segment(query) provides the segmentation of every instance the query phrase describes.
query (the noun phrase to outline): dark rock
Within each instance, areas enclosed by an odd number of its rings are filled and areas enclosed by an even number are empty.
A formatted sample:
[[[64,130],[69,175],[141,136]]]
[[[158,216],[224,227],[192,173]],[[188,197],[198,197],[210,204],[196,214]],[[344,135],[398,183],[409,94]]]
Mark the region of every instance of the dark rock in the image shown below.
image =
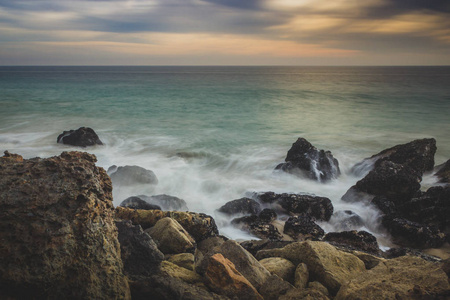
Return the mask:
[[[291,243],[293,243],[293,241],[281,241],[265,239],[261,239],[263,240],[254,240],[244,241],[239,244],[248,251],[254,256],[256,256],[256,253],[261,250],[266,250],[271,249],[282,248]]]
[[[115,184],[124,185],[147,184],[157,184],[158,180],[155,174],[150,170],[137,166],[128,166],[118,167],[116,171],[112,172],[110,175],[112,181],[115,186]]]
[[[364,222],[362,218],[360,216],[353,212],[349,210],[344,210],[346,211],[338,211],[334,213],[331,217],[329,221],[334,226],[336,230],[341,231],[355,230],[363,226],[364,226]]]
[[[334,245],[344,246],[349,249],[362,251],[373,254],[379,255],[381,252],[378,245],[376,238],[371,234],[365,231],[360,231],[352,230],[354,231],[332,232],[328,233],[324,236],[323,240],[329,242]]]
[[[443,259],[430,255],[426,254],[416,249],[414,249],[403,247],[394,247],[396,248],[391,248],[385,252],[383,253],[383,257],[388,259],[392,259],[394,258],[408,255],[409,256],[414,256],[419,257],[427,261],[434,262],[441,262],[442,260]]]
[[[305,138],[299,138],[292,146],[290,150],[289,150],[285,159],[285,163],[280,164],[275,168],[291,173],[300,173],[304,174],[309,178],[321,181],[327,181],[336,178],[340,175],[339,163],[333,156],[330,151],[319,150],[310,143]]]
[[[121,202],[122,203],[118,206],[125,207],[135,209],[153,210],[158,209],[156,210],[161,210],[161,207],[157,205],[153,204],[151,204],[145,201],[138,197],[133,196],[128,198]]]
[[[262,203],[270,203],[273,209],[283,208],[279,213],[287,213],[295,215],[308,215],[318,220],[328,221],[333,213],[333,206],[330,199],[324,197],[320,197],[308,195],[296,194],[289,194],[285,193],[281,194],[276,194],[272,192],[268,192],[264,193],[255,193],[254,196],[258,198]]]
[[[438,170],[435,174],[440,180],[438,181],[441,183],[450,183],[450,158],[447,162],[435,168],[439,169]]]
[[[384,196],[377,196],[373,198],[372,203],[376,205],[378,209],[386,215],[388,215],[392,216],[397,215],[397,209],[394,201],[391,200]]]
[[[164,257],[164,254],[158,250],[157,246],[151,237],[142,230],[141,226],[137,225],[132,225],[131,221],[116,221],[116,225],[118,229],[118,236],[121,249],[121,255],[125,271],[128,277],[139,276],[150,276],[158,270]]]
[[[277,215],[275,211],[272,209],[266,209],[268,208],[264,209],[259,213],[259,219],[263,222],[269,223],[274,221],[277,219]]]
[[[393,237],[396,244],[416,248],[439,248],[445,241],[445,234],[441,233],[437,228],[431,227],[415,222],[410,221],[402,218],[389,216],[384,216],[382,219],[382,225],[386,228]]]
[[[296,240],[316,240],[322,238],[325,232],[320,226],[315,223],[311,217],[307,216],[301,216],[297,217],[290,217],[286,222],[284,226],[284,233],[290,236]]]
[[[236,218],[231,221],[231,223],[242,230],[246,231],[260,238],[265,239],[276,240],[280,240],[283,238],[276,227],[265,219],[262,219],[255,215],[250,216],[245,216],[240,218]]]
[[[429,139],[425,139],[415,140],[406,144],[397,145],[391,148],[386,149],[375,155],[354,166],[352,170],[354,174],[360,173],[361,167],[364,167],[368,162],[375,163],[375,167],[383,161],[389,161],[400,165],[407,166],[416,171],[421,176],[424,172],[432,170],[434,165],[434,157],[436,150],[436,141],[433,137]]]
[[[65,131],[57,137],[57,143],[61,143],[76,146],[84,147],[96,145],[103,145],[102,141],[100,140],[98,136],[92,128],[86,127],[81,127],[76,130]]]
[[[181,199],[177,197],[164,194],[159,194],[161,195],[155,195],[151,196],[141,195],[137,196],[148,203],[160,206],[162,210],[169,211],[187,211],[189,210],[185,201],[185,200]]]
[[[238,214],[248,214],[255,215],[259,213],[261,211],[260,204],[254,200],[249,198],[243,198],[231,201],[230,201],[218,209],[219,212],[224,213],[229,215]]]
[[[0,299],[129,299],[130,295],[127,279],[124,275],[116,226],[113,217],[112,190],[111,181],[103,169],[95,165],[96,156],[81,152],[64,152],[59,156],[43,159],[38,158],[22,160],[11,155],[0,159]]]

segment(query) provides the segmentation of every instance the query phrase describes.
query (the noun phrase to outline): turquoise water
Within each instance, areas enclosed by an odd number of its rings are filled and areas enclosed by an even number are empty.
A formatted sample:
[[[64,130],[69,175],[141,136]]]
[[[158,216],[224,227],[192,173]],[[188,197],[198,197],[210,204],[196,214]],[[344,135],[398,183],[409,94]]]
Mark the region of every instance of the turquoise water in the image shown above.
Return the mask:
[[[116,205],[130,195],[166,193],[185,199],[190,209],[215,214],[215,210],[229,200],[240,198],[248,191],[309,192],[332,199],[336,209],[352,209],[367,219],[368,229],[379,236],[384,235],[375,225],[377,212],[369,207],[341,203],[339,199],[345,191],[359,179],[345,173],[354,163],[383,149],[419,138],[434,137],[437,141],[436,164],[442,163],[450,157],[450,67],[0,67],[0,150],[19,153],[25,157],[52,156],[74,148],[56,143],[56,138],[62,131],[85,126],[92,127],[107,146],[86,149],[98,156],[100,166],[134,164],[153,170],[161,181],[156,188],[129,189],[114,187],[114,201]],[[272,172],[273,168],[283,160],[292,143],[301,135],[319,148],[330,150],[339,161],[344,174],[341,178],[326,185]],[[242,236],[228,227],[228,222],[217,215],[219,226],[232,237]],[[425,184],[433,184],[432,176],[424,178]],[[322,224],[328,231],[333,229],[333,224]]]

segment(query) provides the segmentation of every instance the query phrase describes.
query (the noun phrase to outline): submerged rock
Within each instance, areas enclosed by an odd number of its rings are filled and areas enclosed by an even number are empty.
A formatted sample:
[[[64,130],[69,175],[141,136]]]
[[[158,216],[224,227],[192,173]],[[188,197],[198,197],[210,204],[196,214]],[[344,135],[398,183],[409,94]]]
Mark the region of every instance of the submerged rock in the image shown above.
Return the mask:
[[[170,211],[187,211],[189,210],[187,206],[186,201],[177,197],[164,194],[159,195],[148,196],[144,195],[139,195],[137,196],[148,203],[159,206],[163,209],[161,210]]]
[[[57,137],[57,143],[61,143],[76,146],[84,147],[96,145],[103,145],[102,141],[100,140],[98,136],[92,128],[86,127],[80,127],[79,129],[73,130],[65,131]]]
[[[63,152],[61,155],[44,159],[38,158],[22,160],[10,155],[0,159],[0,285],[0,294],[2,298],[13,299],[130,299],[130,293],[127,279],[123,273],[123,267],[117,230],[113,217],[112,191],[111,182],[105,171],[95,165],[96,156],[81,152]]]
[[[124,207],[135,209],[152,210],[161,210],[161,207],[157,205],[148,203],[140,198],[135,196],[128,198],[121,202],[119,206]]]
[[[283,232],[291,237],[295,240],[299,240],[300,241],[313,239],[314,240],[320,239],[325,233],[323,229],[318,225],[314,221],[311,217],[307,216],[300,216],[298,217],[290,217],[285,223]]]
[[[132,166],[126,165],[128,166],[119,166],[116,170],[109,174],[111,178],[113,184],[124,185],[148,184],[152,184],[154,185],[158,184],[158,180],[156,176],[153,171],[143,168],[139,166]]]
[[[261,210],[260,204],[254,200],[249,198],[243,198],[231,201],[230,201],[218,209],[219,212],[224,213],[229,215],[238,214],[247,214],[254,215],[258,214]]]
[[[340,175],[339,163],[333,156],[330,151],[319,150],[310,143],[305,138],[299,138],[292,146],[290,150],[289,150],[285,159],[285,163],[280,164],[275,168],[290,173],[298,173],[303,174],[308,178],[320,181],[327,181],[336,178]]]
[[[331,217],[329,221],[334,227],[337,231],[344,231],[355,230],[360,228],[364,226],[364,222],[362,218],[358,215],[352,211],[348,210],[344,210],[346,211],[336,211]]]
[[[274,210],[268,209],[264,209],[258,216],[254,215],[237,218],[233,219],[230,223],[239,228],[252,234],[259,238],[273,240],[281,240],[283,237],[279,232],[277,228],[272,223],[277,216]]]

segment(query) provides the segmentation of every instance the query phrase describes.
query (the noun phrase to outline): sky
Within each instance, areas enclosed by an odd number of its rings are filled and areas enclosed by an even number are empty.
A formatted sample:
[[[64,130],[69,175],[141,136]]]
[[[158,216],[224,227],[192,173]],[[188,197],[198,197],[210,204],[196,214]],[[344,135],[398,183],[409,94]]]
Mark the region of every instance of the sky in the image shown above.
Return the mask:
[[[450,65],[450,0],[0,0],[0,65]]]

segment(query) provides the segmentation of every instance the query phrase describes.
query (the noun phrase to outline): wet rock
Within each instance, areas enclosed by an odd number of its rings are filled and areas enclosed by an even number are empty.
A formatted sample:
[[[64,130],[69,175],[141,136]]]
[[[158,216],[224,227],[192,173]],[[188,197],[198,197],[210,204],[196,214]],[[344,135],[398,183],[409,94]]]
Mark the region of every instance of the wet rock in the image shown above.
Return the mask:
[[[259,216],[253,215],[251,216],[246,216],[238,218],[233,219],[231,222],[234,226],[240,229],[256,236],[263,239],[276,240],[281,240],[283,237],[275,226],[267,221],[267,217],[262,219]]]
[[[268,208],[264,209],[259,213],[259,219],[263,222],[269,223],[275,221],[277,218],[277,213],[272,209],[266,209]]]
[[[295,287],[299,289],[303,289],[306,287],[309,280],[309,271],[307,265],[304,263],[299,263],[296,268],[295,270],[294,277],[294,283]]]
[[[254,240],[244,241],[240,243],[240,245],[254,256],[255,256],[258,251],[263,250],[267,250],[271,249],[282,248],[291,243],[293,243],[293,241],[281,241],[265,239],[261,239],[263,240]]]
[[[259,261],[261,265],[265,267],[271,274],[275,274],[276,275],[282,279],[292,284],[294,283],[294,276],[296,268],[296,267],[293,263],[286,259],[278,257],[272,257],[270,258],[266,258]]]
[[[121,166],[117,168],[117,170],[111,173],[110,176],[113,184],[123,185],[128,186],[128,185],[145,184],[149,184],[156,185],[158,182],[156,175],[150,170],[137,166],[130,166]]]
[[[372,203],[382,212],[386,215],[392,216],[397,215],[397,209],[394,201],[384,196],[375,196],[371,202]]]
[[[138,197],[133,196],[126,199],[120,203],[120,207],[125,207],[133,209],[153,210],[158,209],[156,210],[161,210],[161,207],[157,205],[153,204],[151,204],[145,201]]]
[[[137,276],[150,276],[159,270],[160,265],[164,258],[163,254],[149,235],[145,233],[139,225],[134,225],[129,221],[116,221],[116,225],[118,229],[118,237],[120,244],[121,256],[126,274],[130,277]]]
[[[80,127],[79,129],[73,130],[65,131],[57,137],[57,143],[61,143],[75,146],[84,147],[96,145],[103,145],[102,141],[100,140],[98,136],[92,128],[86,127]]]
[[[115,211],[115,216],[120,219],[132,221],[135,224],[139,224],[145,229],[153,226],[161,219],[167,217],[174,219],[194,238],[197,243],[209,237],[215,236],[218,234],[218,230],[214,220],[212,217],[202,213],[185,212],[150,210],[137,210],[121,207],[117,207]]]
[[[63,152],[61,155],[44,159],[37,158],[21,160],[18,155],[8,155],[0,159],[0,291],[2,298],[27,299],[111,299],[118,298],[129,299],[129,285],[124,275],[116,226],[113,217],[112,191],[111,182],[105,171],[95,165],[96,156],[81,152]]]
[[[209,288],[219,294],[222,294],[232,298],[239,294],[239,299],[264,299],[246,278],[236,270],[235,265],[221,254],[217,253],[210,257],[209,260],[208,267],[205,274]]]
[[[290,217],[285,223],[283,232],[291,237],[295,240],[303,240],[314,239],[312,240],[320,239],[325,233],[323,229],[318,225],[314,222],[312,218],[308,216],[301,216],[297,217]]]
[[[376,238],[371,234],[365,231],[360,231],[352,230],[354,231],[332,232],[328,233],[324,236],[323,240],[331,243],[335,245],[343,246],[349,249],[358,250],[374,254],[381,254]]]
[[[181,199],[177,197],[164,194],[159,194],[161,195],[155,195],[151,196],[141,195],[137,196],[148,203],[160,206],[164,211],[188,211],[188,208],[186,203],[185,200]]]
[[[191,253],[179,253],[181,254],[170,255],[167,259],[168,261],[188,270],[194,271],[194,261],[195,259],[193,254]]]
[[[319,150],[310,143],[305,138],[299,138],[292,146],[290,150],[289,150],[285,159],[285,163],[280,164],[275,168],[283,171],[296,174],[296,173],[304,175],[309,178],[320,181],[327,181],[336,178],[340,175],[339,163],[333,156],[330,151]]]
[[[441,165],[436,167],[438,170],[435,174],[435,176],[439,178],[439,182],[442,183],[450,183],[450,158],[447,162]]]
[[[421,177],[424,172],[432,170],[434,165],[434,157],[436,150],[436,141],[433,137],[429,139],[419,139],[406,144],[397,145],[391,148],[386,149],[356,165],[352,169],[353,173],[358,175],[362,172],[358,172],[369,162],[371,164],[375,164],[375,168],[383,161],[389,161],[393,163],[409,167],[417,172]]]
[[[337,231],[346,231],[358,229],[364,226],[364,222],[361,217],[352,211],[348,210],[344,210],[346,211],[336,211],[331,217],[329,221],[334,227]]]
[[[296,215],[302,214],[303,215],[308,215],[318,220],[328,221],[333,213],[333,207],[330,199],[324,197],[320,197],[308,195],[296,194],[289,194],[285,193],[281,194],[276,194],[272,192],[267,192],[263,193],[256,193],[252,195],[264,203],[271,204],[273,209],[277,210],[281,207],[280,213],[286,213]]]
[[[219,212],[224,213],[229,215],[240,214],[244,214],[257,215],[261,211],[260,204],[254,200],[249,198],[242,198],[236,200],[230,201],[218,209]]]
[[[447,299],[450,295],[450,288],[447,276],[438,264],[434,264],[419,258],[408,256],[387,260],[370,270],[358,274],[343,284],[336,297],[337,300],[344,299]]]
[[[399,245],[404,245],[408,247],[419,248],[439,248],[445,241],[445,234],[440,232],[437,228],[427,226],[422,224],[398,217],[384,216],[382,219],[382,225],[387,229],[394,239],[394,242]]]

